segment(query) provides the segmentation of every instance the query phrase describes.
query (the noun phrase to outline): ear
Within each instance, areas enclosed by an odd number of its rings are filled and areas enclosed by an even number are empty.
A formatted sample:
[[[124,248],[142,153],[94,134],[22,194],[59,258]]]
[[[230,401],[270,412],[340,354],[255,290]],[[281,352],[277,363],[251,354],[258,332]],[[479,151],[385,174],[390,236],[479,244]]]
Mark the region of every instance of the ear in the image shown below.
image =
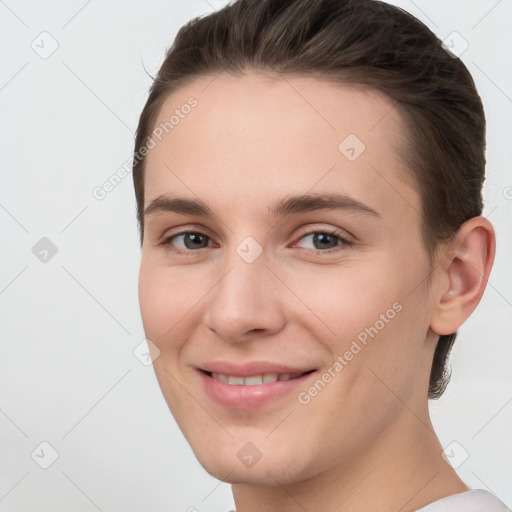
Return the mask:
[[[439,335],[447,335],[453,333],[463,324],[476,308],[485,290],[494,260],[495,252],[495,233],[492,225],[486,218],[479,216],[470,219],[461,226],[455,238],[448,247],[440,249],[444,254],[441,272],[443,273],[442,286],[435,301],[430,329]]]

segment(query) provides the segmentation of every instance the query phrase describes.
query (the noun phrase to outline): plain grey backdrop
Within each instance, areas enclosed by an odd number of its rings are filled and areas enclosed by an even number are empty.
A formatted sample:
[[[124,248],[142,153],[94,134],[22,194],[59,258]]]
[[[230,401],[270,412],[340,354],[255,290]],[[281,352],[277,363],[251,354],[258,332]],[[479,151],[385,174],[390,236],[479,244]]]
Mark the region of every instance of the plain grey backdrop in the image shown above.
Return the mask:
[[[179,27],[191,18],[218,9],[228,2],[208,0],[100,1],[47,2],[0,0],[0,139],[1,161],[0,220],[2,235],[0,270],[0,509],[7,512],[186,511],[193,507],[200,512],[227,511],[233,506],[230,486],[211,477],[199,465],[167,408],[151,367],[143,357],[145,344],[137,297],[139,250],[132,179],[130,172],[100,200],[93,193],[125,165],[133,149],[134,131],[151,82],[142,65],[154,76]],[[488,125],[488,161],[484,211],[497,230],[497,256],[486,293],[477,311],[461,330],[451,356],[452,380],[443,398],[430,404],[433,423],[452,463],[468,486],[489,489],[512,507],[512,391],[511,362],[512,272],[510,268],[512,212],[512,71],[512,0],[402,0],[394,2],[421,19],[461,56],[474,77],[485,106]]]

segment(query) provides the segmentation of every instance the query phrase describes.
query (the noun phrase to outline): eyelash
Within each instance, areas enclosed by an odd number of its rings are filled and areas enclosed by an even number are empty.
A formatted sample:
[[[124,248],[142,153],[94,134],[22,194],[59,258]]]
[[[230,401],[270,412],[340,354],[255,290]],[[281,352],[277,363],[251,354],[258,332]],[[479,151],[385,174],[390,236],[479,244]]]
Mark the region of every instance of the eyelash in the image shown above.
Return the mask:
[[[304,252],[309,255],[331,254],[340,250],[342,246],[351,247],[354,242],[345,237],[342,232],[334,230],[335,231],[325,230],[314,230],[303,234],[299,239],[300,240],[305,237],[316,234],[322,234],[335,237],[339,239],[341,243],[328,250],[303,249]],[[177,254],[180,255],[192,256],[193,254],[206,247],[195,250],[184,250],[173,248],[171,241],[178,236],[189,234],[195,234],[203,236],[209,239],[211,238],[206,235],[198,231],[190,229],[192,230],[185,230],[167,237],[157,244],[160,246],[164,246],[165,249]]]

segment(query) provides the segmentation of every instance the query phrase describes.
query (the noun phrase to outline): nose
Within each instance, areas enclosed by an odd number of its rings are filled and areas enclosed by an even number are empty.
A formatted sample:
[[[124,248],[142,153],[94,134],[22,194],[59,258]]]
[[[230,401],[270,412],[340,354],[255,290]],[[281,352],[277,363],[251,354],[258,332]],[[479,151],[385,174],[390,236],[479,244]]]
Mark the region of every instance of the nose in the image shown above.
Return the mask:
[[[269,268],[268,261],[263,252],[255,261],[247,262],[234,251],[223,268],[218,282],[208,295],[209,301],[205,313],[205,325],[221,338],[231,342],[242,342],[271,335],[280,331],[285,323],[283,304],[286,299],[283,284],[275,277],[276,270]]]

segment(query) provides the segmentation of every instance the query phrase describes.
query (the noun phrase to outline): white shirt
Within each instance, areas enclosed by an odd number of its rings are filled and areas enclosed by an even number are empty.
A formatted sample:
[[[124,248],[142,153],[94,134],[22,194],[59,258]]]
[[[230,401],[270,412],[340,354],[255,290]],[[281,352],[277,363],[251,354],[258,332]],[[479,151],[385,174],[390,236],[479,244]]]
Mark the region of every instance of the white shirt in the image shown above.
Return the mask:
[[[512,512],[510,509],[493,494],[488,491],[481,489],[472,489],[467,491],[446,497],[436,501],[416,511],[417,512]]]
[[[470,489],[470,490],[443,498],[431,503],[423,508],[417,510],[416,512],[512,512],[510,509],[493,494],[488,491],[481,489]],[[233,510],[228,512],[237,512]]]

